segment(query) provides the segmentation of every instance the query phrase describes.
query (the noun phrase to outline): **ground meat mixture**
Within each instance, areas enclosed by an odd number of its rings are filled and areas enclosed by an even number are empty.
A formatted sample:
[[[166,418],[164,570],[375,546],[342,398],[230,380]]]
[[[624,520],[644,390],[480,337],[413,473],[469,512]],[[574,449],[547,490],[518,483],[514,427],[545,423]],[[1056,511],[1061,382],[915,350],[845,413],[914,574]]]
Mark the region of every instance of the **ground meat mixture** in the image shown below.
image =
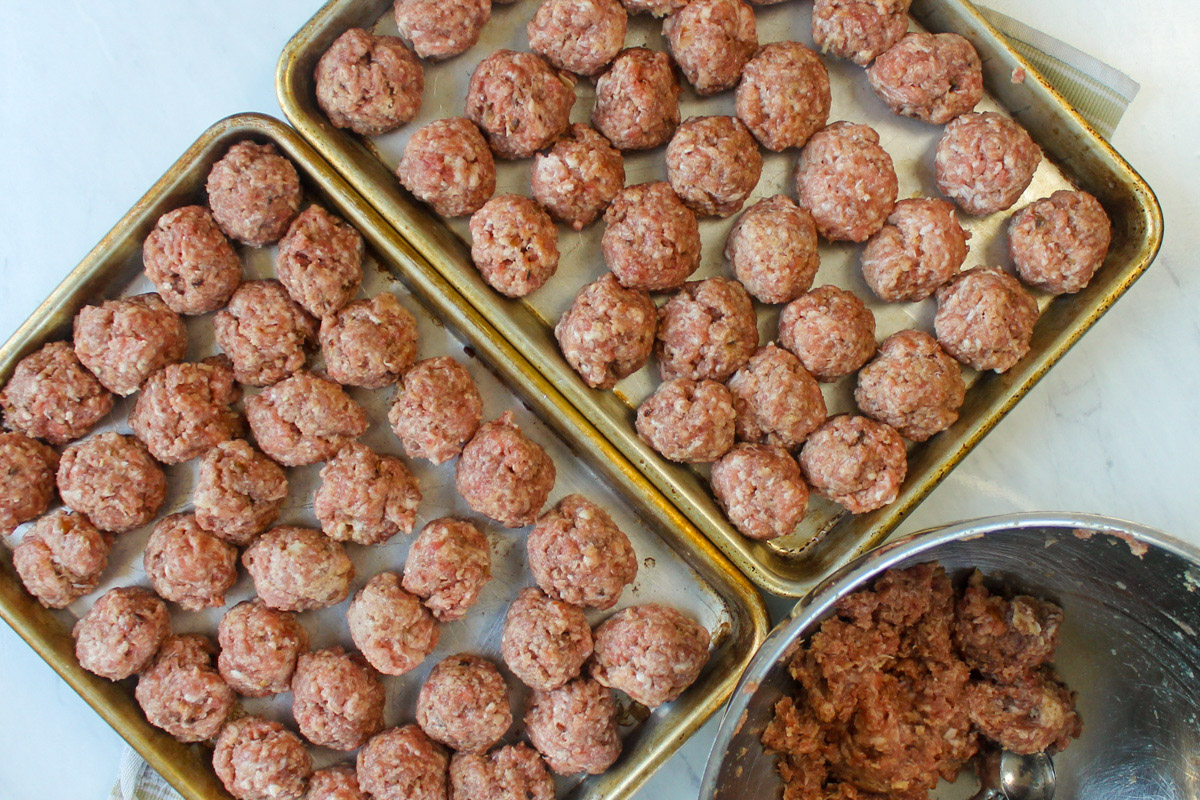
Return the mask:
[[[349,443],[320,470],[321,485],[313,495],[313,510],[327,536],[337,541],[369,545],[384,544],[398,533],[411,533],[422,496],[417,480],[398,457],[377,454],[363,444]]]
[[[279,153],[273,144],[260,145],[249,141],[243,141],[231,147],[225,156],[212,167],[207,179],[206,188],[213,217],[226,235],[252,247],[261,247],[279,241],[300,210],[302,191],[295,166]]]
[[[86,515],[90,521],[102,530],[121,533],[144,525],[154,518],[165,500],[167,488],[165,474],[139,440],[113,432],[106,432],[65,449],[57,471],[57,485],[64,503],[73,510]]]
[[[953,205],[944,200],[920,198],[900,200],[888,218],[886,225],[869,239],[862,253],[862,270],[865,281],[880,299],[890,302],[923,300],[952,278],[962,266],[969,249],[966,240],[971,236],[957,221]]]
[[[582,772],[595,775],[605,772],[620,756],[621,746],[616,719],[617,705],[609,689],[589,677],[579,677],[552,691],[535,691],[531,694],[524,720],[527,735],[535,748],[541,753],[550,769],[561,775],[573,775]]]
[[[220,443],[208,451],[200,461],[192,499],[196,520],[202,528],[232,545],[244,547],[274,523],[288,494],[288,481],[284,470],[244,440],[236,439]]]
[[[804,148],[795,173],[799,204],[810,212],[821,235],[832,241],[862,242],[881,229],[894,207],[898,190],[898,183],[891,158],[879,144],[878,132],[868,126],[845,122],[835,122],[812,136]]]
[[[1041,151],[1022,127],[1009,118],[994,112],[971,112],[960,116],[948,124],[937,146],[935,161],[937,187],[969,215],[983,216],[1010,208],[1030,184],[1042,157]]]
[[[482,398],[467,369],[453,358],[442,356],[419,361],[406,373],[388,417],[392,430],[400,440],[407,455],[440,464],[459,454],[464,444],[474,436],[482,420]]]
[[[228,307],[218,312],[213,321],[216,342],[231,359],[235,379],[242,384],[265,386],[277,382],[303,368],[307,357],[306,350],[316,338],[317,321],[291,299],[282,284],[274,280],[244,282],[230,299]]]
[[[319,60],[315,74],[317,102],[337,128],[348,128],[361,135],[374,136],[396,129],[411,120],[420,111],[424,80],[423,70],[416,57],[398,37],[376,36],[360,28],[350,28],[338,38]]]
[[[106,566],[110,545],[109,539],[81,514],[71,514],[60,510],[39,519],[27,530],[19,544],[14,547],[12,555],[13,565],[27,591],[47,608],[63,608],[95,589]]]
[[[183,360],[187,350],[187,333],[181,318],[165,304],[158,294],[154,292],[83,307],[75,317],[73,338],[75,353],[81,362],[109,391],[121,396],[127,396],[137,391],[149,376],[163,366]]]
[[[683,202],[668,183],[660,181],[629,186],[620,192],[605,213],[605,228],[601,242],[602,253],[606,264],[625,288],[653,291],[664,291],[679,288],[699,266],[701,247],[699,227],[695,214]]]
[[[1111,222],[1096,197],[1082,191],[1059,190],[1014,214],[1008,226],[1009,253],[1022,280],[1030,285],[1053,294],[1074,293],[1085,288],[1106,257],[1111,240]]]
[[[226,790],[238,800],[299,800],[304,797],[312,766],[311,758],[301,739],[278,722],[255,716],[246,716],[230,722],[222,729],[213,753],[213,768]]]
[[[535,54],[502,49],[494,52],[479,63],[472,75],[466,99],[466,116],[483,130],[495,155],[505,159],[529,158],[537,151],[550,146],[569,126],[571,109],[575,101],[574,78],[566,73],[557,71]]]
[[[608,609],[617,603],[625,587],[633,582],[637,575],[638,565],[636,554],[629,540],[604,509],[577,493],[565,497],[541,518],[527,538],[526,543],[530,570],[541,589],[554,599],[580,606]]]
[[[624,186],[625,176],[622,155],[603,136],[587,125],[577,123],[570,126],[549,152],[536,154],[530,180],[533,196],[555,219],[580,231],[597,219]]]
[[[542,447],[528,438],[515,423],[511,412],[505,412],[499,419],[482,425],[464,449],[456,467],[456,488],[469,507],[509,528],[522,527],[533,523],[548,497],[556,478],[555,465]]]
[[[483,587],[491,577],[491,552],[487,538],[471,521],[443,518],[428,523],[410,547],[404,567],[403,589],[423,599],[424,604],[439,621],[448,622],[463,618],[476,602]]]
[[[445,750],[426,735],[417,725],[410,724],[402,727],[388,729],[373,737],[357,755],[357,770],[360,786],[374,800],[444,800],[447,796],[447,773],[449,758]]]
[[[253,580],[256,592],[266,605],[281,611],[301,611],[333,606],[346,598],[356,570],[341,545],[326,537],[318,531],[294,526],[279,526],[261,535],[242,554],[243,564]]]
[[[300,372],[245,400],[246,414],[257,444],[270,457],[284,466],[300,466],[330,459],[342,448],[366,431],[368,422],[365,412],[338,384],[307,372]]]
[[[671,14],[663,21],[663,31],[669,50],[686,78],[700,96],[712,95],[735,87],[747,63],[759,47],[753,9],[741,0],[692,0]]]
[[[624,289],[613,273],[607,273],[597,281],[584,287],[555,327],[555,334],[564,357],[590,387],[610,389],[620,380],[634,373],[646,364],[652,352],[657,326],[657,309],[648,293],[642,290]]]
[[[513,722],[506,681],[493,663],[475,655],[459,654],[446,658],[436,665],[421,688],[417,701],[416,719],[421,728],[429,737],[458,751],[483,752],[499,742]]]
[[[825,421],[827,414],[825,402],[818,382],[808,373],[795,355],[771,343],[759,349],[745,365],[727,382],[733,397],[736,415],[735,428],[737,439],[745,442],[775,444],[791,450],[798,448],[810,434]]]
[[[241,396],[229,359],[215,355],[198,363],[187,362],[169,365],[153,374],[144,386],[128,419],[128,424],[157,460],[167,464],[181,463],[201,455],[221,442],[236,438],[243,430],[242,417],[231,407]]]
[[[592,76],[608,65],[623,47],[627,26],[627,13],[618,0],[544,0],[526,28],[530,49],[542,56],[558,69],[569,71],[582,76]]]
[[[145,572],[156,592],[165,599],[177,603],[182,609],[196,611],[225,605],[225,594],[237,580],[237,549],[201,528],[192,514],[173,514],[157,522],[147,542],[143,558]]]
[[[823,53],[851,60],[861,66],[865,66],[899,42],[909,27],[908,12],[911,0],[815,0],[812,16],[812,37]]]
[[[449,217],[470,215],[480,208],[495,192],[496,175],[493,155],[485,139],[475,124],[461,116],[433,121],[416,131],[405,146],[396,174],[402,185],[418,199],[430,204],[439,215]]]
[[[0,392],[0,406],[3,410],[4,425],[11,430],[58,445],[80,438],[106,416],[113,406],[114,398],[79,361],[70,344],[63,342],[50,342],[18,362],[8,382]]]
[[[146,669],[171,631],[170,617],[165,603],[150,591],[140,587],[119,587],[106,592],[74,626],[75,654],[81,666],[90,672],[113,681],[122,680]]]
[[[736,91],[736,114],[765,148],[774,151],[802,147],[813,134],[826,126],[831,106],[831,93],[827,69],[818,54],[798,42],[787,41],[765,44],[746,65]]]
[[[732,266],[735,276],[752,296],[764,303],[784,303],[792,301],[810,289],[820,264],[816,226],[811,215],[785,195],[780,194],[759,201],[741,215],[731,230],[726,241],[725,256]]]
[[[710,634],[704,627],[673,608],[655,604],[645,604],[625,609],[611,617],[595,630],[594,655],[589,667],[592,677],[601,684],[621,690],[639,703],[654,708],[675,699],[696,680],[709,657]]]
[[[927,332],[916,330],[901,330],[884,341],[876,358],[859,372],[854,401],[864,414],[894,427],[905,437],[916,442],[922,442],[953,424],[958,419],[958,411],[965,399],[965,386],[959,366]]]
[[[491,0],[397,0],[394,4],[394,14],[397,27],[402,36],[410,41],[417,55],[434,60],[443,60],[464,52],[477,42],[483,28],[490,18]]]
[[[672,187],[684,202],[698,214],[726,217],[738,212],[758,183],[763,163],[756,142],[744,125],[734,116],[706,116],[689,119],[677,129],[666,149],[668,177]]]
[[[176,313],[194,315],[214,311],[225,305],[242,279],[242,261],[207,208],[195,205],[172,210],[159,217],[154,228],[144,241],[142,255],[145,272],[166,305]]]
[[[969,578],[956,607],[954,623],[954,634],[962,657],[968,666],[990,679],[1006,683],[1017,681],[1024,676],[1031,675],[1050,664],[1058,647],[1063,616],[1062,609],[1053,603],[1026,595],[1016,595],[1010,599],[991,593],[985,584],[983,574],[976,569]]]
[[[302,735],[316,745],[344,751],[356,750],[384,727],[385,690],[381,677],[359,653],[347,653],[341,646],[300,654],[291,685],[293,696],[292,713]]]
[[[305,800],[369,800],[368,796],[360,787],[355,769],[352,765],[344,764],[315,771],[310,780]]]
[[[219,655],[218,666],[221,675],[234,690],[247,697],[262,697],[288,691],[299,655],[308,650],[309,636],[294,614],[269,608],[259,597],[236,605],[224,615],[218,626]]]
[[[148,721],[183,742],[198,742],[210,740],[217,735],[231,711],[235,701],[234,692],[221,677],[213,663],[217,649],[208,637],[196,634],[169,637],[164,641],[152,666],[139,677],[134,695]]]
[[[1028,351],[1039,312],[1035,299],[1012,277],[998,268],[977,267],[963,273],[937,292],[938,309],[934,323],[937,339],[943,348],[962,363],[979,370],[994,370],[999,373],[1006,371],[1016,364]]]
[[[810,436],[801,452],[799,460],[804,476],[813,491],[840,504],[853,514],[865,513],[886,506],[895,500],[907,472],[906,450],[900,434],[890,426],[862,416],[837,415]]]
[[[1005,750],[1021,754],[1062,751],[1082,732],[1082,721],[1075,710],[1076,694],[1059,681],[1051,669],[1042,674],[1034,673],[1012,683],[997,683],[987,680],[974,681],[967,687],[965,699],[970,718],[983,736],[994,741]]]
[[[553,598],[536,588],[526,588],[521,591],[507,612],[502,636],[501,649],[505,663],[515,676],[530,688],[543,691],[555,689],[579,675],[582,667],[592,653],[592,639],[591,630],[582,608]]]
[[[635,47],[621,50],[607,70],[596,79],[596,99],[591,115],[592,124],[620,150],[641,150],[654,148],[666,142],[680,122],[679,97],[682,91],[674,71],[670,56],[664,52]]]
[[[654,352],[662,379],[682,378],[723,381],[745,364],[758,346],[759,341],[756,316],[751,299],[739,282],[722,277],[716,277],[700,281],[688,282],[660,308]]]
[[[920,31],[906,34],[899,42],[877,58],[866,73],[876,94],[897,114],[941,125],[973,109],[983,96],[981,62],[973,46],[965,38],[954,33],[933,34]]]
[[[44,514],[49,507],[56,490],[56,474],[59,464],[59,454],[46,445],[21,433],[0,432],[0,473],[6,478],[0,485],[0,535],[8,535],[20,524]]]
[[[557,229],[549,214],[530,198],[513,194],[504,194],[490,200],[470,217],[471,258],[485,281],[504,296],[516,298],[524,297],[544,285],[557,270],[559,258]]]
[[[439,639],[437,622],[416,596],[403,589],[400,575],[392,572],[383,572],[374,576],[357,592],[350,605],[347,615],[351,638],[367,659],[378,671],[390,675],[402,675],[417,667],[436,646]]]
[[[339,310],[355,296],[361,283],[364,246],[362,237],[354,227],[317,205],[312,205],[297,217],[280,243],[275,268],[277,276],[294,300],[316,317],[324,318]]]
[[[868,361],[876,349],[874,315],[857,296],[850,292],[828,284],[811,291],[786,306],[780,314],[778,335],[780,343],[799,358],[804,367],[820,381],[829,382],[855,371]]]
[[[523,743],[497,748],[487,755],[468,753],[455,753],[449,766],[450,800],[554,800],[555,794],[554,782],[541,756],[531,747]]]
[[[717,460],[731,448],[735,441],[735,412],[731,393],[724,385],[710,380],[695,381],[684,377],[663,382],[654,393],[638,407],[635,426],[638,435],[658,453],[671,461],[690,463],[704,463]]]
[[[376,389],[393,384],[415,362],[417,353],[417,331],[415,319],[391,292],[383,292],[369,299],[354,301],[321,322],[320,341],[326,369],[331,378],[341,384]]]
[[[770,540],[792,533],[806,515],[809,492],[797,463],[786,450],[776,445],[743,444],[736,446],[712,465],[710,484],[719,504],[732,524],[745,536],[758,540]]]

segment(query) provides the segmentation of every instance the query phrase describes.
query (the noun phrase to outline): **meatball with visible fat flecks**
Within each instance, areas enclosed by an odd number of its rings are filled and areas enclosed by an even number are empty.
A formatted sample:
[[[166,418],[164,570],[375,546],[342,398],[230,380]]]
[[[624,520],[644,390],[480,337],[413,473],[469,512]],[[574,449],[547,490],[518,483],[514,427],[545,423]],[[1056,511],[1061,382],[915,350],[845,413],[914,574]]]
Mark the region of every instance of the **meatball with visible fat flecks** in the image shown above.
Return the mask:
[[[292,713],[301,734],[313,744],[341,751],[355,750],[384,728],[385,689],[380,676],[359,653],[347,653],[341,646],[300,654],[291,683],[293,696]]]
[[[158,294],[154,292],[83,307],[75,317],[73,338],[75,353],[79,360],[110,391],[117,395],[127,396],[137,391],[150,375],[162,367],[183,360],[187,350],[187,332],[180,317],[166,305]]]
[[[508,609],[503,630],[501,648],[505,663],[517,678],[532,689],[546,691],[560,687],[569,680],[578,676],[582,667],[592,653],[592,639],[591,630],[583,610],[577,606],[553,598],[536,588],[525,588]]]
[[[688,81],[700,96],[712,95],[734,87],[738,82],[747,63],[759,47],[754,13],[751,7],[741,0],[691,0],[686,5],[670,14],[663,22],[663,31],[670,52]]]
[[[461,619],[476,602],[482,588],[491,577],[491,550],[486,536],[470,521],[442,517],[427,524],[410,547],[405,563],[402,585],[404,589],[423,599],[424,604],[439,621],[446,622]]]
[[[169,636],[163,643],[152,665],[139,676],[135,692],[135,698],[149,722],[185,743],[206,741],[217,735],[234,706],[235,695],[213,665],[216,647],[208,637],[196,634]]]
[[[417,331],[415,319],[391,292],[382,292],[369,299],[354,301],[322,321],[320,329],[320,345],[329,377],[341,384],[376,389],[393,384],[417,359]]]
[[[798,465],[787,451],[778,446],[740,443],[714,463],[711,470],[710,483],[718,502],[728,518],[743,535],[756,540],[769,540],[792,533],[806,515],[809,493]]]
[[[733,116],[704,116],[690,119],[677,128],[666,149],[667,173],[672,187],[685,203],[698,214],[726,217],[738,212],[758,183],[763,163],[757,144],[743,123]]]
[[[541,589],[551,597],[574,605],[606,609],[617,603],[625,587],[633,582],[637,575],[638,565],[636,554],[628,538],[604,509],[577,493],[565,497],[541,517],[527,538],[526,545],[530,570]]]
[[[984,736],[994,741],[1004,750],[1025,755],[1063,750],[1081,733],[1082,722],[1075,710],[1076,694],[1059,681],[1051,670],[1044,674],[1036,673],[1013,683],[1000,684],[987,680],[973,681],[967,685],[964,698],[971,720]]]
[[[662,456],[672,461],[691,463],[703,463],[717,460],[733,446],[735,439],[735,412],[731,393],[725,385],[709,380],[695,381],[684,377],[663,382],[638,408],[636,418],[636,431],[641,438]]]
[[[394,4],[394,15],[397,27],[402,36],[410,42],[418,56],[436,61],[446,59],[464,52],[477,42],[483,28],[490,18],[491,10],[491,0],[397,0]]]
[[[177,603],[182,609],[195,611],[225,605],[225,594],[237,580],[237,549],[201,528],[192,514],[173,514],[162,519],[155,526],[147,542],[143,557],[144,569],[156,592],[165,599]]]
[[[303,368],[307,359],[306,349],[316,338],[317,322],[292,299],[282,285],[274,279],[244,282],[233,295],[226,308],[217,313],[213,322],[214,332],[217,343],[231,360],[235,379],[242,384],[265,386],[277,382]]]
[[[84,514],[97,528],[120,534],[141,526],[153,519],[165,500],[167,488],[165,475],[142,443],[133,437],[107,431],[67,448],[62,455],[57,474],[57,484],[64,503],[74,511]]]
[[[956,606],[953,632],[955,644],[967,665],[987,677],[1000,682],[1011,683],[1036,672],[1051,662],[1060,641],[1060,632],[1064,617],[1062,609],[1053,603],[1026,595],[1017,595],[1009,599],[991,593],[985,585],[982,573],[975,569]]]
[[[652,352],[657,324],[657,309],[647,291],[623,288],[613,273],[607,273],[597,281],[584,287],[555,327],[555,334],[564,357],[590,387],[612,389],[618,381],[634,373],[646,364]]]
[[[867,75],[876,94],[897,114],[941,125],[974,108],[983,96],[982,71],[979,56],[969,41],[955,33],[932,34],[924,31],[917,31],[907,34],[895,45],[877,58],[868,70]]]
[[[698,222],[695,215],[683,202],[667,182],[660,181],[627,187],[618,194],[605,213],[605,229],[602,236],[601,247],[605,263],[625,288],[650,291],[663,291],[678,288],[699,267],[701,246]]]
[[[419,361],[405,375],[387,419],[409,457],[426,459],[436,464],[442,463],[457,455],[478,430],[482,417],[482,398],[467,369],[451,357],[441,356]]]
[[[295,614],[270,608],[259,597],[237,604],[223,616],[218,626],[219,655],[218,668],[225,681],[239,694],[249,697],[262,697],[288,691],[299,655],[308,650],[309,638]]]
[[[862,270],[865,281],[877,296],[888,302],[913,301],[924,299],[953,277],[963,264],[969,249],[967,242],[970,235],[957,221],[953,205],[942,199],[902,199],[896,205],[883,228],[870,238],[862,253]]]
[[[540,754],[526,743],[501,746],[487,754],[467,753],[456,753],[451,760],[449,770],[450,800],[554,800],[555,794],[554,782]]]
[[[865,66],[899,42],[909,27],[908,12],[911,0],[816,0],[812,14],[812,32],[814,41],[824,53],[848,59],[861,66]]]
[[[587,125],[575,123],[556,142],[549,152],[536,154],[530,180],[533,197],[554,218],[579,231],[596,220],[624,186],[625,174],[622,155],[603,136]]]
[[[799,204],[810,212],[821,235],[831,241],[863,242],[881,228],[895,206],[898,189],[897,177],[890,157],[879,144],[879,134],[868,126],[843,121],[833,123],[811,137],[802,152],[795,174]]]
[[[288,481],[284,470],[244,440],[236,439],[220,443],[208,451],[200,461],[195,487],[192,498],[196,519],[200,526],[222,540],[239,547],[245,546],[274,523],[288,494]]]
[[[398,533],[411,533],[422,495],[417,480],[399,458],[377,454],[359,442],[345,445],[320,471],[321,484],[313,497],[313,510],[327,536],[334,540],[369,545],[384,544]]]
[[[208,175],[206,185],[212,216],[226,235],[250,246],[261,247],[274,243],[282,237],[299,212],[302,192],[297,172],[293,164],[278,152],[274,145],[243,141],[232,146],[223,158],[214,165]]]
[[[786,306],[780,315],[778,335],[780,343],[799,358],[806,369],[820,381],[829,382],[855,371],[868,361],[876,350],[874,314],[854,294],[834,286],[822,286],[807,293]]]
[[[582,772],[597,774],[605,772],[619,757],[621,748],[616,719],[617,705],[609,689],[589,677],[579,677],[554,690],[533,692],[524,718],[526,732],[533,746],[541,753],[550,769],[560,775],[572,775]]]
[[[592,124],[616,147],[622,150],[641,150],[654,148],[666,142],[680,122],[679,97],[682,91],[675,74],[670,56],[663,52],[640,47],[623,49],[613,60],[609,68],[596,78],[596,99],[591,115]]]
[[[95,589],[107,564],[110,542],[84,515],[59,510],[37,520],[25,533],[21,541],[12,549],[13,566],[26,589],[46,608],[63,608]]]
[[[61,341],[49,343],[21,359],[17,364],[8,382],[0,392],[0,407],[3,411],[3,424],[14,431],[58,446],[82,437],[112,409],[114,398],[80,362],[70,344]]]
[[[145,272],[166,305],[175,313],[193,315],[214,311],[225,305],[242,280],[242,261],[209,210],[201,206],[193,205],[172,210],[159,217],[154,228],[144,241],[142,255]]]
[[[840,504],[854,515],[878,509],[894,501],[907,472],[906,452],[900,434],[890,426],[861,416],[837,415],[810,436],[801,452],[799,461],[805,478],[813,491]]]
[[[553,68],[537,55],[502,49],[494,52],[479,63],[471,77],[466,98],[466,116],[483,130],[495,155],[504,159],[526,158],[549,145],[568,128],[571,109],[575,101],[574,78]]]
[[[735,430],[739,441],[779,445],[789,450],[797,449],[811,432],[825,422],[827,411],[819,383],[805,370],[797,356],[771,343],[757,350],[747,364],[737,371],[727,384],[732,394],[736,413]]]
[[[332,606],[342,601],[348,594],[356,570],[341,545],[315,530],[292,526],[279,526],[261,535],[242,553],[242,562],[253,580],[256,592],[266,605],[280,611],[301,611]]]
[[[761,200],[741,215],[730,232],[726,242],[725,255],[738,279],[752,296],[764,303],[785,303],[795,299],[810,289],[820,264],[816,226],[811,215],[783,194]]]
[[[474,123],[462,116],[434,121],[417,130],[405,146],[396,174],[402,185],[418,199],[431,205],[438,215],[449,217],[470,215],[479,209],[494,193],[496,184],[494,158],[485,138]]]
[[[961,115],[948,124],[937,146],[935,161],[936,182],[940,191],[951,199],[967,214],[982,216],[1011,208],[1030,184],[1042,157],[1041,151],[1022,127],[1009,118],[994,112],[972,112]]]
[[[654,352],[662,379],[682,378],[723,381],[747,362],[759,344],[756,315],[750,297],[738,282],[721,277],[689,282],[660,308]]]
[[[938,309],[934,322],[937,341],[948,353],[962,363],[975,369],[1005,372],[1016,364],[1029,350],[1035,324],[1039,315],[1036,301],[1015,278],[997,268],[976,267],[964,272],[937,292]]]
[[[255,716],[246,716],[227,723],[221,732],[213,752],[213,768],[225,788],[237,800],[300,800],[304,797],[312,766],[311,757],[300,738],[278,722]]]
[[[894,427],[905,437],[916,442],[924,441],[954,423],[965,397],[965,386],[958,363],[942,350],[934,338],[923,331],[905,330],[895,333],[881,344],[877,357],[859,372],[854,401],[864,414]]]
[[[543,448],[528,438],[515,423],[511,412],[505,412],[500,418],[481,426],[464,448],[456,467],[456,488],[470,508],[510,528],[522,527],[533,523],[544,505],[555,482],[556,472],[554,464]]]
[[[831,96],[828,72],[819,55],[798,42],[787,41],[765,44],[746,65],[736,91],[736,114],[763,146],[773,151],[802,147],[811,136],[826,125],[831,107]]]
[[[342,764],[316,771],[311,776],[305,800],[371,800],[360,786],[354,766],[349,764]]]
[[[332,458],[339,450],[366,431],[368,422],[365,412],[338,384],[310,373],[302,371],[247,399],[245,405],[247,418],[257,444],[271,458],[286,467],[305,465]]]
[[[74,626],[75,654],[81,666],[90,672],[113,681],[122,680],[146,669],[171,631],[170,617],[165,603],[151,592],[141,587],[120,587],[107,591]]]
[[[360,785],[373,800],[445,800],[447,796],[447,773],[449,758],[445,750],[425,734],[417,725],[410,724],[402,727],[387,729],[372,738],[357,756],[357,771]]]
[[[402,675],[418,666],[436,646],[439,639],[437,622],[416,596],[403,589],[401,576],[392,572],[383,572],[372,577],[356,594],[351,602],[347,615],[351,638],[371,664],[382,673],[390,675]]]
[[[213,356],[199,363],[185,362],[167,366],[152,375],[144,386],[128,419],[129,426],[156,459],[166,464],[181,463],[201,455],[219,443],[235,438],[243,431],[242,417],[231,407],[241,395],[228,359],[220,356]]]
[[[46,445],[21,433],[0,432],[0,473],[6,477],[0,485],[0,535],[8,535],[20,524],[44,514],[49,507],[56,490],[56,474],[59,464],[59,454]]]
[[[338,37],[318,62],[315,75],[317,101],[336,127],[350,129],[363,136],[374,136],[391,131],[410,121],[420,111],[424,80],[423,69],[416,57],[398,37],[374,35],[360,28],[350,28]]]
[[[429,737],[458,751],[483,752],[499,742],[512,723],[512,717],[507,684],[498,669],[488,660],[470,654],[460,654],[448,657],[437,664],[421,688],[417,701],[416,719],[421,728]]]
[[[363,270],[364,242],[358,231],[346,221],[333,215],[318,205],[312,205],[297,217],[280,243],[275,265],[276,275],[293,299],[317,318],[329,316],[347,304],[357,292],[362,280]]]
[[[1106,257],[1111,240],[1111,222],[1097,199],[1086,192],[1059,190],[1014,214],[1008,226],[1008,249],[1021,279],[1027,284],[1052,294],[1075,293],[1085,288]]]
[[[594,635],[594,652],[590,667],[591,676],[603,685],[623,691],[636,701],[653,709],[675,699],[694,682],[708,660],[710,634],[705,628],[675,609],[655,604],[646,604],[628,608],[612,616],[597,628]]]
[[[530,198],[505,193],[490,200],[470,217],[471,258],[483,278],[493,289],[508,297],[524,297],[544,285],[557,270],[559,261],[557,229],[548,213]]]
[[[618,0],[543,0],[526,30],[531,50],[542,56],[556,68],[585,76],[594,75],[610,63],[623,46],[627,27],[627,13]]]

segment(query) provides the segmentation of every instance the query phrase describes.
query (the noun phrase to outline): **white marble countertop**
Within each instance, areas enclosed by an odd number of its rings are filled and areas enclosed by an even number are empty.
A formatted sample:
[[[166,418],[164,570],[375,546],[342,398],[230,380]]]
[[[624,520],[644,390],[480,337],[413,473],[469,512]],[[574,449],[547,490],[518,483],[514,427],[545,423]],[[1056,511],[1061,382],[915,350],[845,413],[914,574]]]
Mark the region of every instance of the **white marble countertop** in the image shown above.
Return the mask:
[[[1167,239],[1155,265],[903,525],[906,531],[969,517],[1020,510],[1080,510],[1137,520],[1200,544],[1197,454],[1200,450],[1200,369],[1200,270],[1188,266],[1200,250],[1200,226],[1185,222],[1199,212],[1195,187],[1200,184],[1200,108],[1193,78],[1200,70],[1200,20],[1187,0],[1095,4],[1090,0],[990,0],[990,5],[1068,42],[1130,74],[1143,87],[1113,142],[1156,191],[1167,215]],[[284,43],[316,9],[319,0],[212,0],[183,3],[150,0],[92,3],[47,0],[0,3],[0,176],[0,337],[6,338],[175,158],[213,121],[234,112],[256,110],[281,116],[274,94],[274,63]],[[0,625],[0,797],[9,800],[108,797],[123,742],[8,627]],[[711,722],[652,779],[640,797],[693,799],[715,725]]]

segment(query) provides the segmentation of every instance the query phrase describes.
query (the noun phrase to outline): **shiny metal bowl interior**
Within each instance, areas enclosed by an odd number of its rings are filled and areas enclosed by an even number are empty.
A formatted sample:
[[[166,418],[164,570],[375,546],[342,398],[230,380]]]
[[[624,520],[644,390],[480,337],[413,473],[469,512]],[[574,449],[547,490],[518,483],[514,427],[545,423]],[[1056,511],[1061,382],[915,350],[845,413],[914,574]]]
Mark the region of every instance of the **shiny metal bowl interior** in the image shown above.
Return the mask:
[[[1197,800],[1200,791],[1200,550],[1156,531],[1125,522],[1076,514],[1029,514],[978,520],[915,534],[877,549],[832,575],[799,603],[792,616],[773,631],[744,675],[722,720],[702,785],[701,800],[778,799],[782,785],[775,771],[775,758],[765,754],[759,740],[775,702],[793,686],[784,666],[792,646],[806,638],[828,615],[839,598],[869,585],[882,571],[934,560],[959,580],[976,566],[1006,588],[1054,600],[1064,608],[1065,618],[1056,664],[1063,677],[1079,694],[1078,707],[1085,724],[1082,737],[1055,759],[1059,800]],[[942,784],[934,794],[937,798],[966,797],[975,780],[966,772],[953,788]]]

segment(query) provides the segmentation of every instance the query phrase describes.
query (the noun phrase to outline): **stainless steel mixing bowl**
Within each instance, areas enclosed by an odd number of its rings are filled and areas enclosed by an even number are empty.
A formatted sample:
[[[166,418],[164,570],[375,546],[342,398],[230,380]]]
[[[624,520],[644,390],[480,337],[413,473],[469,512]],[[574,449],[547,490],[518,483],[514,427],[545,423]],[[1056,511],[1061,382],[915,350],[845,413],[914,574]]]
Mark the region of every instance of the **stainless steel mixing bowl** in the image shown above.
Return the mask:
[[[1059,800],[1197,800],[1200,796],[1200,550],[1159,532],[1118,520],[1074,514],[1030,514],[982,519],[916,534],[887,544],[833,574],[798,604],[791,617],[772,632],[749,666],[724,715],[702,784],[700,800],[776,800],[783,786],[775,771],[775,758],[765,754],[759,740],[778,698],[793,689],[785,668],[789,651],[824,620],[840,597],[865,587],[885,570],[936,560],[956,579],[977,567],[1010,589],[1053,600],[1064,608],[1065,619],[1056,664],[1065,681],[1078,692],[1078,708],[1084,722],[1083,736],[1055,758]],[[935,798],[969,796],[976,782],[966,771],[954,787],[939,786]]]

